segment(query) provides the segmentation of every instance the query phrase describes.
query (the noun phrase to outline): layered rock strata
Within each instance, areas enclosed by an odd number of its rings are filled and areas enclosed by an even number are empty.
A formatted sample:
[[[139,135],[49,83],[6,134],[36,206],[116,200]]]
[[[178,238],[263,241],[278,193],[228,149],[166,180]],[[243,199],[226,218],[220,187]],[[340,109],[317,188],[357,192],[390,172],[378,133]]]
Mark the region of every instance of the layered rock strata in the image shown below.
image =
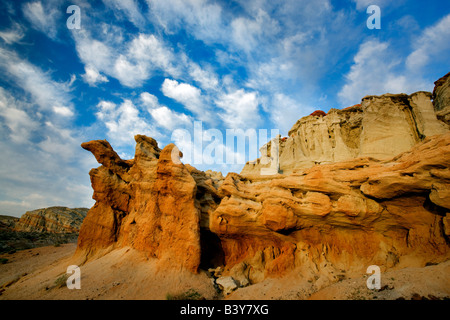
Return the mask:
[[[294,172],[270,176],[230,173],[224,178],[218,173],[200,171],[180,161],[181,154],[174,144],[168,144],[162,151],[154,139],[137,134],[135,159],[122,160],[106,140],[98,140],[82,144],[83,148],[93,153],[101,166],[89,172],[96,202],[84,220],[78,240],[77,255],[89,259],[115,248],[132,247],[159,261],[161,268],[192,271],[221,267],[222,276],[232,276],[237,285],[257,283],[268,277],[277,277],[294,270],[308,279],[317,280],[317,274],[331,282],[365,270],[370,265],[378,265],[383,270],[438,263],[450,259],[450,132],[435,117],[429,93],[420,92],[412,95],[388,95],[364,98],[361,105],[344,110],[336,110],[318,119],[301,119],[286,141],[299,156],[310,150],[308,156],[322,164],[302,170],[296,170],[306,162],[298,159],[292,162],[283,162]],[[301,140],[306,136],[316,138],[306,147]],[[330,149],[324,148],[333,135],[336,146]],[[396,156],[386,159],[396,149]]]
[[[49,207],[26,212],[15,224],[14,229],[15,231],[28,232],[39,232],[62,233],[78,233],[82,223],[88,211],[88,208],[75,208],[71,209],[66,207]]]
[[[435,87],[432,95],[434,107],[436,111],[437,118],[446,123],[450,128],[450,72],[446,74],[446,75],[435,82]]]
[[[432,100],[432,93],[421,91],[410,95],[402,94],[387,94],[380,96],[365,96],[360,104],[341,110],[332,108],[327,115],[315,114],[302,118],[290,129],[288,138],[278,140],[279,146],[279,162],[281,173],[288,174],[298,170],[309,168],[317,164],[324,164],[347,160],[359,157],[370,157],[380,160],[386,160],[410,149],[426,137],[444,133],[448,131],[448,125],[437,119]],[[259,174],[263,168],[269,167],[260,159],[246,163],[240,174]],[[449,90],[445,88],[438,87],[435,100],[439,102],[440,109],[446,103],[445,96]]]

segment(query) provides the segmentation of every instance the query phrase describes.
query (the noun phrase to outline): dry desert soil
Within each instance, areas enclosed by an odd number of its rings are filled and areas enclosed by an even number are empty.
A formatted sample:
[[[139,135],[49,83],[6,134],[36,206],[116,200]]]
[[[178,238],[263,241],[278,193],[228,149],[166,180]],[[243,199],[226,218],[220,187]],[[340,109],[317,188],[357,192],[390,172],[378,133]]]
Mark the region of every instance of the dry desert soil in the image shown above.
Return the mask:
[[[0,259],[8,259],[6,263],[0,265],[0,300],[28,300],[32,299],[59,300],[73,299],[78,300],[151,299],[164,300],[169,297],[194,290],[201,297],[205,299],[256,300],[285,299],[342,300],[361,300],[430,299],[450,299],[450,261],[421,268],[408,268],[386,272],[381,276],[381,290],[371,290],[366,287],[367,274],[354,278],[343,278],[340,282],[326,283],[319,278],[316,282],[304,281],[300,275],[293,273],[278,279],[267,279],[262,282],[239,289],[226,297],[216,291],[207,271],[201,271],[196,275],[189,272],[168,273],[164,270],[160,270],[154,260],[145,256],[131,248],[124,248],[112,251],[102,257],[81,265],[81,289],[69,290],[65,284],[67,267],[74,263],[73,257],[76,247],[75,242],[58,246],[49,246],[19,251],[11,254],[1,254]]]

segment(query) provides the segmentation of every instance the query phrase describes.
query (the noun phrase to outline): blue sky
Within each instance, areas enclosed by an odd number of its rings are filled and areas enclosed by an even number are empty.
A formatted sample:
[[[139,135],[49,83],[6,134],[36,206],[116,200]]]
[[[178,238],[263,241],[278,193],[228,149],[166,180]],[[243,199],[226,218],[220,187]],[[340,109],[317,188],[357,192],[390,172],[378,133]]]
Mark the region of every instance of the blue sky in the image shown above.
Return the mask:
[[[0,166],[0,213],[19,216],[27,210],[56,205],[75,207],[93,205],[88,171],[98,165],[92,155],[80,147],[81,142],[97,139],[107,139],[122,158],[134,157],[134,134],[145,134],[156,139],[161,147],[174,141],[186,155],[192,152],[195,142],[180,130],[193,134],[194,124],[200,121],[203,129],[225,134],[226,129],[277,129],[284,136],[298,119],[318,109],[342,108],[359,103],[364,95],[390,93],[412,93],[420,90],[433,91],[433,82],[450,71],[450,1],[376,1],[362,0],[342,1],[322,0],[314,1],[292,0],[280,1],[160,0],[46,1],[0,1],[0,147],[2,158]],[[365,11],[370,4],[381,8],[381,29],[367,29],[366,22],[370,15]],[[68,29],[66,22],[71,15],[65,12],[69,5],[78,5],[81,13],[80,29]],[[201,170],[211,169],[224,172],[241,171],[242,164],[193,164]],[[247,154],[240,155],[242,159],[251,160]]]

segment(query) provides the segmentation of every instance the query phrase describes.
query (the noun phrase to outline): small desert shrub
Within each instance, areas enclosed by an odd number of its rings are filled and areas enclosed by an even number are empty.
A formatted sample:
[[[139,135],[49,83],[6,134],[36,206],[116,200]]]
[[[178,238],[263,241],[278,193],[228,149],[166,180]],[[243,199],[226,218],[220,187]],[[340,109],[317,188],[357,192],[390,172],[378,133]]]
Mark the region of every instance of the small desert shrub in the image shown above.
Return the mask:
[[[66,281],[67,283],[68,275],[66,274],[64,274],[62,275],[55,280],[55,284],[54,282],[56,288],[61,288],[65,286],[66,286]]]
[[[5,264],[9,261],[8,260],[7,258],[0,258],[0,264]]]
[[[189,290],[183,293],[174,295],[167,293],[166,298],[166,300],[205,300],[205,298],[199,293],[194,289],[189,289]]]

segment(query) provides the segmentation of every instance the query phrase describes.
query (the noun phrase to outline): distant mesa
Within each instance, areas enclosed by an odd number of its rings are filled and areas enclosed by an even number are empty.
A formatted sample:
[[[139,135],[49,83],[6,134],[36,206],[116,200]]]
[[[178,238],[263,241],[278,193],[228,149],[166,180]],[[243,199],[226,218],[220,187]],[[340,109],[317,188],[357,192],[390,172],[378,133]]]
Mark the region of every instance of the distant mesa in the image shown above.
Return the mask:
[[[0,231],[13,231],[17,222],[19,221],[19,218],[11,216],[5,215],[0,215]]]
[[[14,225],[14,230],[21,232],[37,232],[60,233],[78,233],[82,223],[89,209],[85,208],[76,208],[72,209],[65,207],[60,207],[56,206],[54,207],[44,208],[26,212]]]

